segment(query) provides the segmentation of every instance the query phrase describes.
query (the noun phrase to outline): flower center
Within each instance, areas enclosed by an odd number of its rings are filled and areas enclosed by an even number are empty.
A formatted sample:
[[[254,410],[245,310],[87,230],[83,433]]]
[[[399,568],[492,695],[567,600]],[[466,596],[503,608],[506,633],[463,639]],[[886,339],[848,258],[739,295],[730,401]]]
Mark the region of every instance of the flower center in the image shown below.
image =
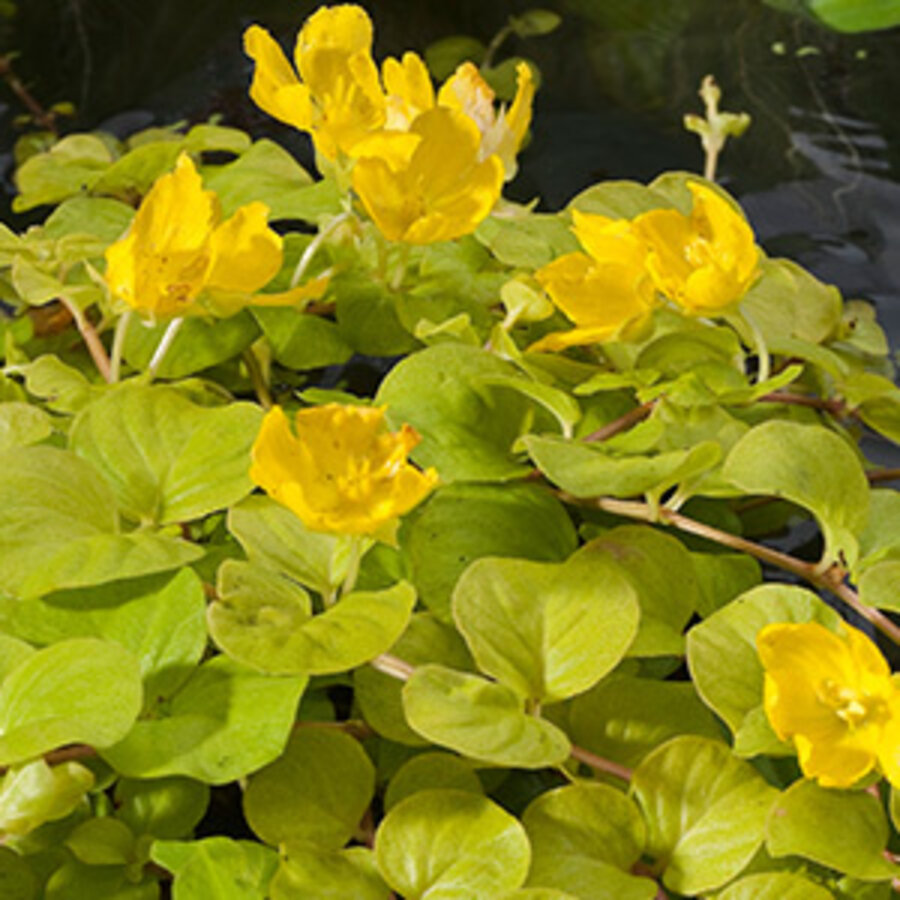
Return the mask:
[[[819,700],[833,710],[836,716],[846,723],[850,728],[854,729],[873,724],[883,724],[890,717],[883,697],[874,696],[840,684],[831,679],[826,679],[820,684]]]

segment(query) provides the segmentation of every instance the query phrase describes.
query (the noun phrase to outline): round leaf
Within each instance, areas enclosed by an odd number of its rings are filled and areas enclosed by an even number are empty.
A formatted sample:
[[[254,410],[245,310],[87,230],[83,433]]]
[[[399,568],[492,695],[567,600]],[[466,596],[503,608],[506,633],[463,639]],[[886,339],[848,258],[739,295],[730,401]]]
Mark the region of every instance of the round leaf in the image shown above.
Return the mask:
[[[301,846],[289,846],[282,853],[281,863],[269,887],[270,900],[295,900],[302,897],[314,897],[318,900],[388,900],[392,894],[378,873],[372,851],[364,847],[353,847],[343,850],[327,852],[319,848],[312,849]]]
[[[443,789],[464,790],[476,793],[483,793],[481,782],[471,765],[466,760],[448,753],[438,751],[417,755],[405,763],[395,774],[388,785],[384,799],[384,807],[388,810],[407,797],[423,790],[432,789]]]
[[[530,857],[529,841],[522,826],[515,818],[485,797],[462,791],[435,790],[420,792],[399,803],[385,817],[376,833],[375,852],[379,871],[390,887],[409,900],[418,900],[427,894],[428,900],[491,900],[522,885],[528,872]]]

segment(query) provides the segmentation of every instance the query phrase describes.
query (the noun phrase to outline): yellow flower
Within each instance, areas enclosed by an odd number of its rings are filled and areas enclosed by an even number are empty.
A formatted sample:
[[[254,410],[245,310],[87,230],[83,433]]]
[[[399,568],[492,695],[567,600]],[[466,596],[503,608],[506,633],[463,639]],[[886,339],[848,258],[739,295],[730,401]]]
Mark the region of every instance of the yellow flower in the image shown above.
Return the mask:
[[[275,407],[266,415],[252,450],[251,479],[277,501],[292,510],[311,530],[350,535],[372,535],[383,538],[392,534],[397,518],[416,506],[437,484],[438,478],[434,468],[422,472],[407,462],[407,455],[421,440],[411,425],[404,425],[398,433],[387,432],[384,417],[385,409],[329,404],[299,411],[296,417],[296,437],[292,434],[288,420],[280,407]]]
[[[532,71],[528,64],[521,62],[517,65],[517,93],[510,107],[496,112],[494,105],[495,94],[481,76],[476,66],[469,61],[459,66],[454,74],[444,84],[439,91],[437,101],[439,105],[460,110],[470,117],[478,127],[482,136],[480,160],[495,154],[499,156],[504,166],[506,181],[511,180],[517,172],[516,156],[523,142],[530,123],[535,87]]]
[[[629,221],[573,211],[574,231],[587,253],[578,252],[565,255],[538,270],[534,275],[555,304],[576,326],[573,330],[548,334],[530,347],[531,351],[558,350],[573,346],[613,340],[639,329],[656,304],[655,288],[646,267],[647,249]]]
[[[658,209],[640,215],[634,221],[634,228],[646,241],[649,247],[647,265],[658,290],[689,315],[707,315],[724,311],[736,305],[759,275],[759,255],[752,230],[743,217],[723,198],[712,189],[699,182],[689,182],[688,187],[693,197],[693,207],[689,217],[674,209]]]
[[[328,160],[335,160],[339,154],[350,154],[356,142],[384,124],[386,116],[386,101],[371,53],[373,32],[371,20],[361,6],[347,5],[319,8],[305,23],[298,35],[294,55],[296,70],[291,66],[280,47],[266,30],[256,25],[250,27],[244,34],[244,50],[256,64],[249,96],[266,112],[289,125],[310,133],[319,153]]]
[[[503,165],[495,154],[479,162],[480,133],[470,118],[459,112],[438,106],[418,115],[407,132],[383,132],[364,143],[364,155],[357,160],[352,172],[352,185],[366,210],[384,236],[390,240],[418,244],[449,240],[471,233],[490,212],[500,195],[503,179]]]
[[[279,294],[260,295],[255,293],[275,276],[282,266],[282,238],[267,226],[268,207],[255,201],[242,207],[223,223],[216,194],[202,188],[202,181],[189,156],[181,154],[174,171],[160,177],[146,195],[126,236],[107,248],[105,278],[112,294],[146,317],[156,320],[209,313],[229,316],[248,303],[267,305],[291,305],[323,295],[328,279],[319,279],[297,289]]]
[[[770,624],[757,635],[758,652],[765,671],[764,708],[775,733],[782,740],[793,740],[804,775],[827,787],[849,787],[878,765],[893,784],[900,785],[900,693],[894,685],[887,663],[873,642],[858,630],[846,625],[841,636],[816,623],[797,624]]]

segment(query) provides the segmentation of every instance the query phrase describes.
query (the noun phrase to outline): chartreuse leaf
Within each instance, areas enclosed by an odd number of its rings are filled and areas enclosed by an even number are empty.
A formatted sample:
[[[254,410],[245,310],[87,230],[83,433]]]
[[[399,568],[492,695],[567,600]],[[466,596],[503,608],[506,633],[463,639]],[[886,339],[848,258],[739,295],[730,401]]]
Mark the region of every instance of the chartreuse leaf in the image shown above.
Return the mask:
[[[169,696],[187,677],[192,668],[199,662],[206,647],[207,639],[204,617],[206,607],[201,580],[190,568],[183,568],[173,575],[169,573],[56,593],[40,599],[18,602],[10,611],[9,626],[21,637],[33,643],[44,645],[72,637],[95,637],[117,642],[132,652],[140,664],[147,703],[153,703],[159,697]]]
[[[0,850],[0,895],[7,900],[37,900],[39,887],[38,880],[20,854],[8,847],[2,846]]]
[[[464,791],[435,790],[420,792],[399,803],[387,815],[376,832],[375,853],[379,872],[391,888],[408,900],[491,900],[522,885],[528,872],[531,853],[528,838],[519,821],[485,797]]]
[[[171,379],[181,378],[222,363],[238,355],[260,336],[260,330],[249,311],[244,310],[229,318],[210,320],[194,317],[186,319],[173,341],[157,371],[159,377]],[[146,370],[168,324],[152,326],[142,322],[132,321],[127,331],[124,346],[124,358],[131,367],[140,371]]]
[[[0,455],[0,579],[7,593],[21,597],[37,596],[65,588],[79,587],[176,568],[199,558],[203,553],[200,548],[176,539],[144,532],[119,534],[114,494],[94,468],[71,452],[43,446],[14,449]]]
[[[0,686],[0,765],[8,765],[41,755],[64,744],[81,743],[100,748],[107,747],[122,739],[132,727],[141,708],[143,694],[138,661],[129,651],[115,643],[89,638],[79,638],[59,642],[30,656],[8,674]]]
[[[124,384],[89,406],[76,417],[70,436],[70,448],[97,468],[114,489],[121,513],[136,522],[162,524],[187,521],[239,502],[254,487],[249,477],[250,447],[263,417],[260,408],[247,402],[212,408],[195,405],[180,392],[168,387]]]
[[[48,414],[38,407],[22,402],[13,401],[0,403],[0,452],[16,447],[31,445],[40,442],[53,433],[54,428],[53,423]]]
[[[450,619],[450,597],[459,577],[473,560],[486,556],[499,556],[548,561],[562,561],[576,549],[577,539],[571,519],[560,502],[547,492],[533,485],[521,484],[454,484],[440,487],[403,527],[400,533],[400,543],[411,567],[411,577],[424,604],[437,615]]]
[[[210,798],[210,789],[207,785],[188,778],[172,777],[148,780],[118,779],[115,790],[116,816],[137,835],[148,834],[160,839],[177,839],[188,836],[204,815]]]
[[[94,775],[79,763],[70,761],[50,767],[42,758],[9,768],[0,782],[0,833],[7,835],[25,835],[44,823],[64,818],[80,804],[94,783]],[[0,889],[4,886],[0,876]]]
[[[516,377],[516,370],[512,365],[480,349],[458,344],[441,343],[412,354],[395,366],[382,383],[374,401],[388,406],[387,417],[392,427],[397,428],[406,421],[422,435],[422,442],[412,454],[421,466],[435,466],[444,482],[472,480],[506,480],[525,474],[528,469],[512,457],[511,446],[524,430],[532,403],[522,396],[478,387],[476,380],[491,376]]]
[[[385,590],[352,592],[321,614],[303,618],[302,601],[296,599],[296,592],[288,600],[284,590],[259,592],[240,587],[237,592],[226,593],[208,610],[211,635],[224,651],[239,661],[262,671],[280,674],[328,674],[353,669],[389,649],[406,628],[416,600],[415,591],[409,583],[401,582]],[[234,571],[234,564],[226,562],[229,571]]]
[[[651,456],[616,457],[609,455],[596,444],[582,444],[557,438],[526,435],[521,442],[539,469],[554,483],[577,498],[602,496],[629,497],[650,492],[659,493],[688,477],[709,469],[717,463],[721,455],[719,444],[706,440],[689,450],[675,450]]]
[[[867,605],[894,611],[900,611],[900,559],[886,559],[865,570],[858,580],[858,588],[861,601]]]
[[[698,604],[699,596],[697,582],[689,553],[680,541],[647,526],[635,525],[616,528],[593,540],[578,551],[571,561],[604,559],[615,565],[633,587],[640,606],[640,625],[636,636],[628,651],[629,656],[683,655],[684,640],[682,632]]]
[[[331,570],[332,561],[339,539],[333,535],[310,531],[293,512],[267,497],[253,495],[228,511],[228,529],[238,540],[250,560],[282,573],[323,594],[328,594],[334,581]]]
[[[759,584],[762,580],[761,565],[754,559],[745,554],[729,553],[710,553],[690,552],[698,587],[697,612],[703,617],[707,617],[730,602],[736,597]]]
[[[184,775],[211,784],[222,784],[243,776],[274,760],[283,748],[293,724],[297,704],[308,680],[304,676],[283,677],[267,676],[254,672],[223,656],[217,656],[202,664],[158,712],[158,718],[140,720],[122,741],[103,751],[102,757],[122,775],[138,778],[157,778],[172,775]]]
[[[77,825],[66,839],[66,845],[78,860],[90,865],[125,865],[136,861],[135,837],[126,824],[115,818],[107,817],[91,818]]]
[[[480,676],[456,671],[434,663],[417,667],[403,689],[403,707],[410,727],[431,742],[448,747],[466,756],[503,766],[523,768],[540,768],[560,764],[570,754],[570,744],[564,733],[547,721],[524,713],[522,698],[505,685],[492,682]]]
[[[809,0],[809,6],[816,16],[831,27],[843,32],[852,33],[889,28],[900,24],[900,10],[892,0],[866,4],[860,4],[847,0]]]
[[[771,811],[766,827],[766,848],[773,857],[800,856],[856,878],[868,880],[887,880],[897,877],[900,867],[883,856],[889,835],[889,827],[883,808],[877,799],[864,791],[841,791],[822,788],[811,781],[799,780],[783,793]]]
[[[721,730],[713,716],[700,700],[691,682],[662,681],[619,674],[614,674],[573,700],[568,717],[568,732],[575,743],[599,755],[629,767],[635,766],[655,747],[680,734],[695,734],[710,738],[720,738]]]
[[[393,741],[414,746],[428,743],[407,725],[401,697],[402,682],[371,667],[365,666],[355,670],[353,674],[355,698],[367,723],[381,735]],[[457,669],[473,669],[474,665],[464,642],[456,630],[444,624],[428,613],[418,613],[413,615],[406,630],[391,651],[413,666],[433,662]]]
[[[726,744],[695,736],[682,736],[673,739],[648,755],[634,772],[631,784],[632,790],[643,811],[648,827],[647,851],[663,868],[663,880],[666,886],[681,894],[693,895],[721,887],[741,872],[762,844],[767,816],[778,795],[749,764],[734,757]]]
[[[271,344],[274,360],[297,371],[344,363],[352,356],[353,348],[343,340],[334,322],[315,315],[299,315],[296,309],[268,308],[261,307],[251,311]]]
[[[274,846],[285,843],[308,844],[324,850],[340,850],[356,832],[374,794],[375,770],[365,751],[356,739],[338,730],[311,726],[295,731],[281,756],[267,767],[251,776],[244,792],[243,807],[248,824],[263,841]]]
[[[551,888],[522,888],[503,895],[499,900],[580,900],[576,895]]]
[[[480,669],[495,678],[524,699],[553,703],[588,689],[612,669],[623,658],[637,631],[640,612],[635,593],[615,562],[601,556],[578,554],[566,563],[557,564],[488,557],[474,562],[461,577],[453,594],[453,616]]]
[[[474,380],[474,384],[508,389],[520,394],[542,406],[556,418],[564,437],[572,438],[574,427],[581,418],[581,410],[577,402],[566,392],[557,387],[536,381],[527,380],[520,377],[499,375],[487,375]]]
[[[388,900],[393,896],[378,872],[373,851],[365,847],[357,846],[335,851],[290,844],[282,848],[279,868],[269,887],[269,900],[295,900],[302,897],[314,897],[318,900]]]
[[[151,848],[151,859],[174,874],[172,900],[267,900],[268,885],[278,865],[278,856],[272,849],[250,841],[239,841],[224,837],[214,837],[192,842],[156,841]]]
[[[723,891],[716,895],[717,900],[833,900],[834,895],[826,888],[811,881],[799,874],[791,872],[768,872],[746,876],[732,883]]]
[[[90,235],[98,239],[99,243],[112,243],[121,237],[128,227],[135,213],[134,207],[115,199],[94,197],[75,197],[61,203],[47,218],[42,227],[43,233],[47,238],[58,239],[72,235]]]
[[[101,866],[89,865],[73,859],[56,869],[47,881],[43,896],[44,900],[70,900],[70,898],[104,898],[104,900],[158,900],[160,889],[157,879],[152,875],[144,874],[143,879],[135,883],[129,866]],[[200,895],[195,895],[198,900]]]
[[[769,421],[752,429],[732,449],[725,461],[722,475],[742,491],[783,497],[811,511],[822,529],[826,544],[825,559],[832,562],[842,558],[852,567],[858,555],[858,536],[866,526],[868,516],[869,492],[868,482],[858,457],[844,440],[822,426],[805,425],[784,421]]]
[[[631,799],[612,787],[597,783],[578,782],[543,793],[528,806],[521,819],[532,845],[532,864],[528,879],[529,885],[560,889],[584,900],[650,900],[657,895],[657,884],[650,879],[631,875],[629,870],[642,854],[646,838],[646,829],[639,810]]]
[[[585,213],[601,215],[615,219],[624,218],[630,219],[642,213],[661,208],[670,208],[672,204],[665,195],[637,182],[625,180],[610,180],[591,186],[574,197],[567,207]]]
[[[389,809],[405,798],[422,790],[433,789],[449,789],[470,791],[476,793],[483,793],[481,781],[469,762],[458,756],[441,751],[418,754],[401,766],[389,782],[384,799],[385,811]]]
[[[790,623],[818,622],[833,630],[839,629],[842,620],[836,612],[810,591],[789,585],[767,584],[750,590],[691,629],[687,638],[687,659],[696,689],[705,702],[723,719],[735,736],[735,752],[749,757],[761,753],[782,754],[791,750],[774,735],[762,710],[764,672],[756,649],[756,635],[766,624],[779,622]]]
[[[858,564],[858,571],[888,556],[894,556],[894,550],[900,550],[900,491],[885,489],[871,490],[868,523],[859,538],[860,558]]]
[[[0,632],[0,683],[13,670],[36,652],[34,648],[23,640],[8,634]],[[8,622],[4,620],[3,629],[9,630]],[[19,601],[9,601],[14,609]]]

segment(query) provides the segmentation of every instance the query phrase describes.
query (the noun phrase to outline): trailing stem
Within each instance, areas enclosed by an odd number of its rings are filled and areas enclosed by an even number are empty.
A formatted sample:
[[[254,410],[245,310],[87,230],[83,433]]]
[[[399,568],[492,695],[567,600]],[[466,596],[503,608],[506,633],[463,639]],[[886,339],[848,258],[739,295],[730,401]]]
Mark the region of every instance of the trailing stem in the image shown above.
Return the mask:
[[[70,313],[101,377],[109,383],[111,379],[111,364],[105,348],[93,326],[78,306],[68,298],[60,295],[59,300]]]

